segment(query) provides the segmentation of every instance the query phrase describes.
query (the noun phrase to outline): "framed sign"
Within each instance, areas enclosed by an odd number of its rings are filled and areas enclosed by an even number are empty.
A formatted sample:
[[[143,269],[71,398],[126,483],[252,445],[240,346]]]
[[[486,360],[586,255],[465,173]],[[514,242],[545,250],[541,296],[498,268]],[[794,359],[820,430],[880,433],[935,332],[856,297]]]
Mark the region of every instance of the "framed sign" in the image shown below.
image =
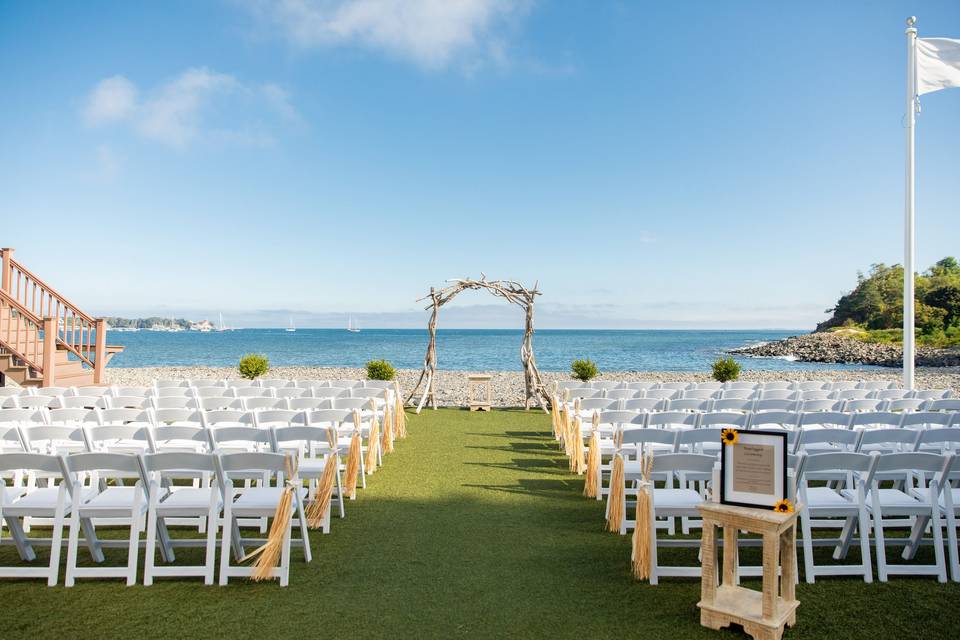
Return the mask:
[[[720,487],[720,502],[724,504],[770,509],[774,509],[785,502],[788,497],[787,464],[787,433],[782,431],[724,429],[722,436]]]

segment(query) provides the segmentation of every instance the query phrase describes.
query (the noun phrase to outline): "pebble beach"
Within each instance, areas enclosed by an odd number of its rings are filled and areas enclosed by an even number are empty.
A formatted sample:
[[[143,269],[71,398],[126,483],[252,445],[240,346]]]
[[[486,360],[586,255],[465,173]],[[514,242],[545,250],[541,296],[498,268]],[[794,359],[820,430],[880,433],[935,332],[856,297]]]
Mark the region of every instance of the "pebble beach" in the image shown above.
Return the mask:
[[[473,373],[491,374],[494,405],[500,407],[514,407],[523,405],[523,374],[519,371],[439,371],[436,382],[436,393],[438,404],[444,406],[465,406],[467,402],[467,376]],[[179,367],[107,368],[107,383],[130,386],[150,385],[155,379],[221,379],[238,377],[236,369],[192,366]],[[859,371],[839,370],[794,371],[787,372],[765,371],[752,371],[745,368],[741,375],[740,380],[761,382],[779,380],[881,380],[900,381],[900,373],[898,369]],[[275,367],[264,377],[288,379],[365,379],[366,369],[354,368],[304,367]],[[711,379],[709,373],[654,371],[620,371],[600,374],[595,380],[610,381],[705,382]],[[960,367],[919,367],[917,371],[917,387],[922,388],[949,388],[960,394]],[[397,369],[397,378],[405,394],[409,394],[421,374],[419,369]],[[555,382],[571,380],[569,374],[561,372],[541,372],[545,383],[550,386]]]

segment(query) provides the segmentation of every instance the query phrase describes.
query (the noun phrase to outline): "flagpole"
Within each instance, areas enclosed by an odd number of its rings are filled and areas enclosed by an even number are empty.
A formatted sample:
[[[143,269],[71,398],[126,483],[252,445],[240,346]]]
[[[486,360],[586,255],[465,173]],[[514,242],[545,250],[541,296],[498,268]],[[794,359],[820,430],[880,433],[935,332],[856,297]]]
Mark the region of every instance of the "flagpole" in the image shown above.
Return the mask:
[[[916,22],[916,17],[909,17],[906,22],[908,27],[905,31],[907,42],[906,154],[906,178],[905,203],[903,314],[903,389],[914,389],[915,341],[914,243],[915,221],[915,117],[916,95],[916,42],[917,30],[914,26]]]

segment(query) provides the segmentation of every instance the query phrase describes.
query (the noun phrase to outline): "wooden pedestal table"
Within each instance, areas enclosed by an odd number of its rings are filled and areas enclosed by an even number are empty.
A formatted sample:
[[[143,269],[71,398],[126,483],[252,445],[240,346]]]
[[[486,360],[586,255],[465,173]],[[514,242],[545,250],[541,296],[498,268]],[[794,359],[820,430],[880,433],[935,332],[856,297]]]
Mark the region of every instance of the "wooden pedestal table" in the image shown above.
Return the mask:
[[[698,508],[703,518],[702,539],[702,577],[700,609],[702,625],[716,630],[737,623],[756,640],[780,640],[785,626],[794,626],[796,619],[796,610],[799,604],[795,597],[796,558],[794,553],[796,541],[796,512],[785,513],[713,503],[705,503]],[[737,586],[738,558],[737,535],[740,530],[760,534],[763,542],[763,591],[759,592]],[[723,527],[723,582],[717,587],[716,534],[718,527]],[[778,581],[778,562],[781,569]]]
[[[468,375],[468,398],[470,411],[490,411],[492,406],[492,376],[487,374],[476,374],[472,375]],[[479,391],[479,395],[475,396],[475,391]]]

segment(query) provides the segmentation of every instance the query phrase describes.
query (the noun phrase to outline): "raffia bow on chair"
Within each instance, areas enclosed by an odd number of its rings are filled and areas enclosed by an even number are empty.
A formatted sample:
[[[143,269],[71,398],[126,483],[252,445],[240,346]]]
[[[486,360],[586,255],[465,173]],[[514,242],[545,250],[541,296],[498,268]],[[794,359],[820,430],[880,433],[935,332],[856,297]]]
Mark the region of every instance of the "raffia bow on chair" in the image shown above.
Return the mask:
[[[311,529],[320,529],[326,516],[332,497],[335,479],[339,462],[339,455],[337,451],[337,434],[334,427],[329,427],[328,432],[328,441],[332,452],[328,455],[324,470],[319,479],[313,500],[308,506],[305,514],[308,525]]]
[[[383,426],[381,438],[381,447],[384,454],[392,453],[394,450],[394,433],[392,411],[389,403],[385,403],[384,412]]]
[[[555,393],[551,398],[551,417],[553,434],[556,440],[560,441],[561,437],[560,424],[561,416],[560,418],[559,402],[560,402],[558,397]]]
[[[573,454],[570,460],[570,470],[582,476],[586,469],[585,451],[582,434],[582,420],[579,415],[574,418],[573,433]]]
[[[255,558],[249,579],[256,582],[272,579],[273,570],[277,567],[281,557],[286,530],[290,523],[295,492],[299,489],[300,482],[297,476],[298,462],[295,456],[287,454],[285,460],[285,474],[282,490],[269,532],[266,543],[247,554],[241,559],[241,563]]]
[[[610,483],[610,489],[608,497],[609,502],[609,506],[606,526],[608,531],[619,533],[624,513],[624,457],[619,453],[615,455],[612,467]]]
[[[592,430],[586,464],[586,476],[583,495],[590,498],[594,498],[598,495],[599,489],[600,446],[599,425],[599,412],[594,411],[592,422]]]
[[[650,579],[651,559],[650,549],[652,521],[650,513],[653,485],[650,479],[653,461],[653,453],[649,449],[643,459],[641,470],[641,479],[636,504],[636,526],[634,530],[632,542],[632,569],[634,577],[639,580]]]
[[[347,454],[347,461],[344,481],[345,487],[345,495],[352,498],[355,496],[357,482],[359,477],[361,457],[361,439],[360,430],[361,418],[359,410],[354,410],[353,414],[354,418],[354,428]]]
[[[366,474],[371,475],[377,470],[378,450],[380,437],[379,432],[380,431],[375,400],[371,398],[371,422],[368,443],[368,449],[366,455],[365,466]]]

